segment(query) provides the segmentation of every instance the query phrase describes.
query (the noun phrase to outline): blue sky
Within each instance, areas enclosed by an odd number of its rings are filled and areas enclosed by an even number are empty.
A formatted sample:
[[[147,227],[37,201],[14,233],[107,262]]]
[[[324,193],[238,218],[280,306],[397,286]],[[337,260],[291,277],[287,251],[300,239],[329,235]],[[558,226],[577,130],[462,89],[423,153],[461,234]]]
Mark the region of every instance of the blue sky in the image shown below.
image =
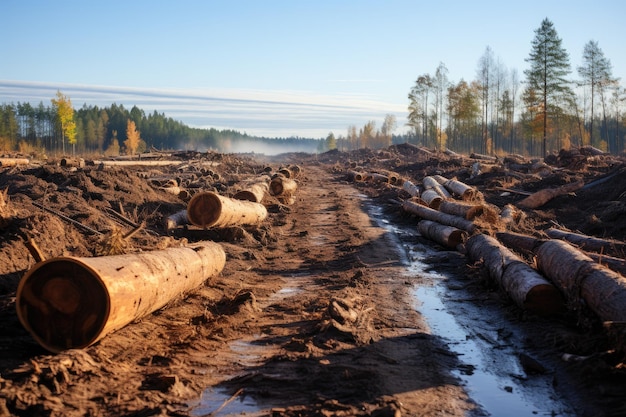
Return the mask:
[[[626,3],[621,0],[569,1],[552,0],[515,2],[490,1],[346,0],[289,1],[267,0],[87,1],[1,0],[0,103],[27,102],[48,104],[58,89],[70,98],[74,106],[122,104],[129,108],[136,105],[147,112],[157,111],[194,127],[230,128],[255,135],[274,136],[325,137],[329,132],[344,136],[349,125],[361,126],[373,119],[379,128],[386,114],[395,114],[399,123],[396,133],[406,130],[407,95],[419,74],[433,74],[441,61],[447,66],[451,82],[475,80],[478,62],[488,46],[504,67],[517,70],[522,81],[534,33],[545,17],[551,19],[569,54],[574,77],[582,59],[583,45],[594,39],[613,65],[613,74],[626,83],[626,35],[623,24],[626,13]]]

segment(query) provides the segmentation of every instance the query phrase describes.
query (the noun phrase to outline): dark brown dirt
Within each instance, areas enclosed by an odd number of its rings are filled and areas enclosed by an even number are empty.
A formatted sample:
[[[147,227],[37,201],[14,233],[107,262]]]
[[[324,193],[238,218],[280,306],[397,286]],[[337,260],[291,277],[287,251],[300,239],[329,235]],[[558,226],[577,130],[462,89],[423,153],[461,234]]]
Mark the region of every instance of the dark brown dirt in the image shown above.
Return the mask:
[[[614,416],[626,414],[626,375],[623,370],[624,351],[619,338],[606,333],[596,317],[587,312],[543,319],[521,310],[482,277],[479,266],[471,264],[460,252],[445,250],[415,234],[416,220],[392,201],[410,197],[398,187],[372,182],[353,183],[348,174],[356,166],[370,172],[392,171],[418,184],[425,175],[440,174],[476,187],[495,211],[526,197],[518,191],[533,192],[583,179],[587,185],[611,175],[610,180],[554,199],[536,210],[527,210],[511,230],[543,238],[545,229],[556,226],[596,236],[624,241],[626,231],[626,166],[622,159],[607,156],[567,158],[562,152],[542,174],[533,174],[530,161],[526,172],[509,169],[507,164],[485,165],[477,176],[471,159],[424,153],[415,147],[399,145],[384,151],[330,152],[320,155],[292,154],[269,158],[262,155],[176,154],[177,164],[168,166],[60,167],[57,161],[34,161],[28,166],[0,167],[0,190],[8,191],[0,205],[0,416],[171,416],[218,415],[219,410],[199,411],[200,398],[207,388],[220,386],[229,398],[252,397],[260,409],[256,415],[313,416],[458,416],[482,414],[452,372],[460,363],[443,340],[433,335],[413,304],[411,291],[423,278],[408,275],[397,247],[372,220],[363,206],[365,198],[382,207],[382,216],[415,233],[406,239],[429,244],[443,252],[431,266],[455,272],[470,292],[489,295],[480,299],[520,325],[528,345],[520,347],[546,358],[558,358],[562,352],[591,357],[585,361],[558,362],[553,372],[555,390],[584,416]],[[115,241],[114,251],[132,253],[161,249],[201,240],[219,241],[228,256],[224,270],[200,287],[84,349],[72,349],[56,354],[47,353],[21,325],[15,311],[16,288],[22,276],[36,263],[25,243],[34,241],[46,259],[61,256],[93,257],[112,249],[113,238],[133,229],[111,210],[144,227],[125,242]],[[186,208],[186,201],[155,186],[155,178],[193,179],[193,184],[231,196],[243,181],[294,163],[302,169],[294,202],[267,196],[263,203],[270,213],[262,225],[203,230],[190,225],[165,230],[166,217]],[[480,232],[491,233],[504,229],[496,220],[482,219]],[[211,173],[204,168],[212,160]]]

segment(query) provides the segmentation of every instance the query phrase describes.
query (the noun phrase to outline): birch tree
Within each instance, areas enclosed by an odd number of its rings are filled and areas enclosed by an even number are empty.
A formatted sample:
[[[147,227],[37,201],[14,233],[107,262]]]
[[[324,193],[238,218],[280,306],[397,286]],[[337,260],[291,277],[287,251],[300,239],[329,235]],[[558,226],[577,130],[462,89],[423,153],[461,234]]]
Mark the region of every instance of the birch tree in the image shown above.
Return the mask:
[[[57,91],[56,98],[51,100],[61,130],[62,140],[62,151],[65,155],[65,140],[67,137],[69,143],[74,147],[76,143],[76,124],[74,120],[74,110],[70,99],[59,91]]]

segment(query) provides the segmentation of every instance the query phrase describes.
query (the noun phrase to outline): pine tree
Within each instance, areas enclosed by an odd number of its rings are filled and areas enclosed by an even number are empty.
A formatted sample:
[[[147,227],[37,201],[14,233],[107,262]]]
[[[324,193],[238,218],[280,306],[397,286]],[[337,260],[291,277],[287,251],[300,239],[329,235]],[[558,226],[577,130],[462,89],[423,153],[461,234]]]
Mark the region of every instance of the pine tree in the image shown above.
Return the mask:
[[[602,97],[606,87],[614,81],[612,75],[612,66],[610,61],[605,57],[603,52],[598,45],[598,42],[591,40],[585,46],[583,52],[583,65],[577,68],[578,72],[582,79],[583,85],[589,85],[591,89],[590,93],[591,97],[590,109],[591,113],[590,120],[590,143],[593,143],[594,100],[595,93],[599,93]]]
[[[528,88],[534,91],[541,100],[540,104],[543,121],[542,154],[547,155],[547,143],[548,121],[549,115],[556,113],[549,109],[556,109],[561,97],[573,94],[568,81],[565,77],[571,72],[568,53],[563,47],[552,22],[547,18],[542,21],[540,28],[535,31],[535,37],[532,42],[532,49],[526,61],[530,63],[530,69],[524,71],[527,78]]]

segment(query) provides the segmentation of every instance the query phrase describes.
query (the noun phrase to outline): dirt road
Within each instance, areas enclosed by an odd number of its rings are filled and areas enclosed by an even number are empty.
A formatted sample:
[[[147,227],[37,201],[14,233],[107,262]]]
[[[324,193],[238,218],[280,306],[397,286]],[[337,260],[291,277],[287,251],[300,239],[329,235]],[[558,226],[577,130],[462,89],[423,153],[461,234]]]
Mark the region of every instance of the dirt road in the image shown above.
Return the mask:
[[[2,254],[5,265],[0,315],[4,330],[0,336],[0,415],[33,416],[196,416],[229,414],[303,416],[462,416],[485,415],[485,411],[472,400],[454,370],[464,369],[458,354],[441,337],[434,335],[415,306],[414,290],[425,278],[407,271],[407,255],[392,235],[369,215],[365,205],[369,197],[332,169],[334,165],[305,160],[295,202],[286,206],[271,198],[265,202],[270,216],[261,226],[215,230],[181,227],[168,235],[162,231],[163,218],[185,206],[176,197],[150,189],[128,169],[101,171],[69,172],[56,168],[33,168],[25,172],[4,173],[3,186],[9,186],[15,213],[13,223],[4,229]],[[97,240],[51,214],[37,210],[30,201],[45,199],[49,207],[68,213],[97,228],[111,223],[102,207],[121,207],[149,225],[146,232],[134,238],[129,251],[180,245],[186,241],[213,240],[222,243],[228,257],[223,273],[184,297],[173,300],[168,306],[110,335],[93,346],[52,355],[44,351],[20,325],[14,311],[16,279],[34,263],[23,246],[24,237],[34,237],[49,257],[64,254],[92,254]],[[463,275],[472,274],[461,254],[439,256],[437,267]],[[277,165],[286,161],[250,161],[237,167],[238,175],[261,173],[266,163]],[[412,218],[400,216],[384,197],[378,201],[386,207],[379,216],[391,216],[412,231]],[[521,316],[494,291],[480,302],[502,306],[504,315]],[[593,415],[598,405],[579,408],[580,415]],[[554,372],[554,382],[564,381],[571,376]],[[572,397],[580,387],[562,386]],[[45,195],[54,183],[56,195]],[[480,283],[462,285],[479,288]]]

